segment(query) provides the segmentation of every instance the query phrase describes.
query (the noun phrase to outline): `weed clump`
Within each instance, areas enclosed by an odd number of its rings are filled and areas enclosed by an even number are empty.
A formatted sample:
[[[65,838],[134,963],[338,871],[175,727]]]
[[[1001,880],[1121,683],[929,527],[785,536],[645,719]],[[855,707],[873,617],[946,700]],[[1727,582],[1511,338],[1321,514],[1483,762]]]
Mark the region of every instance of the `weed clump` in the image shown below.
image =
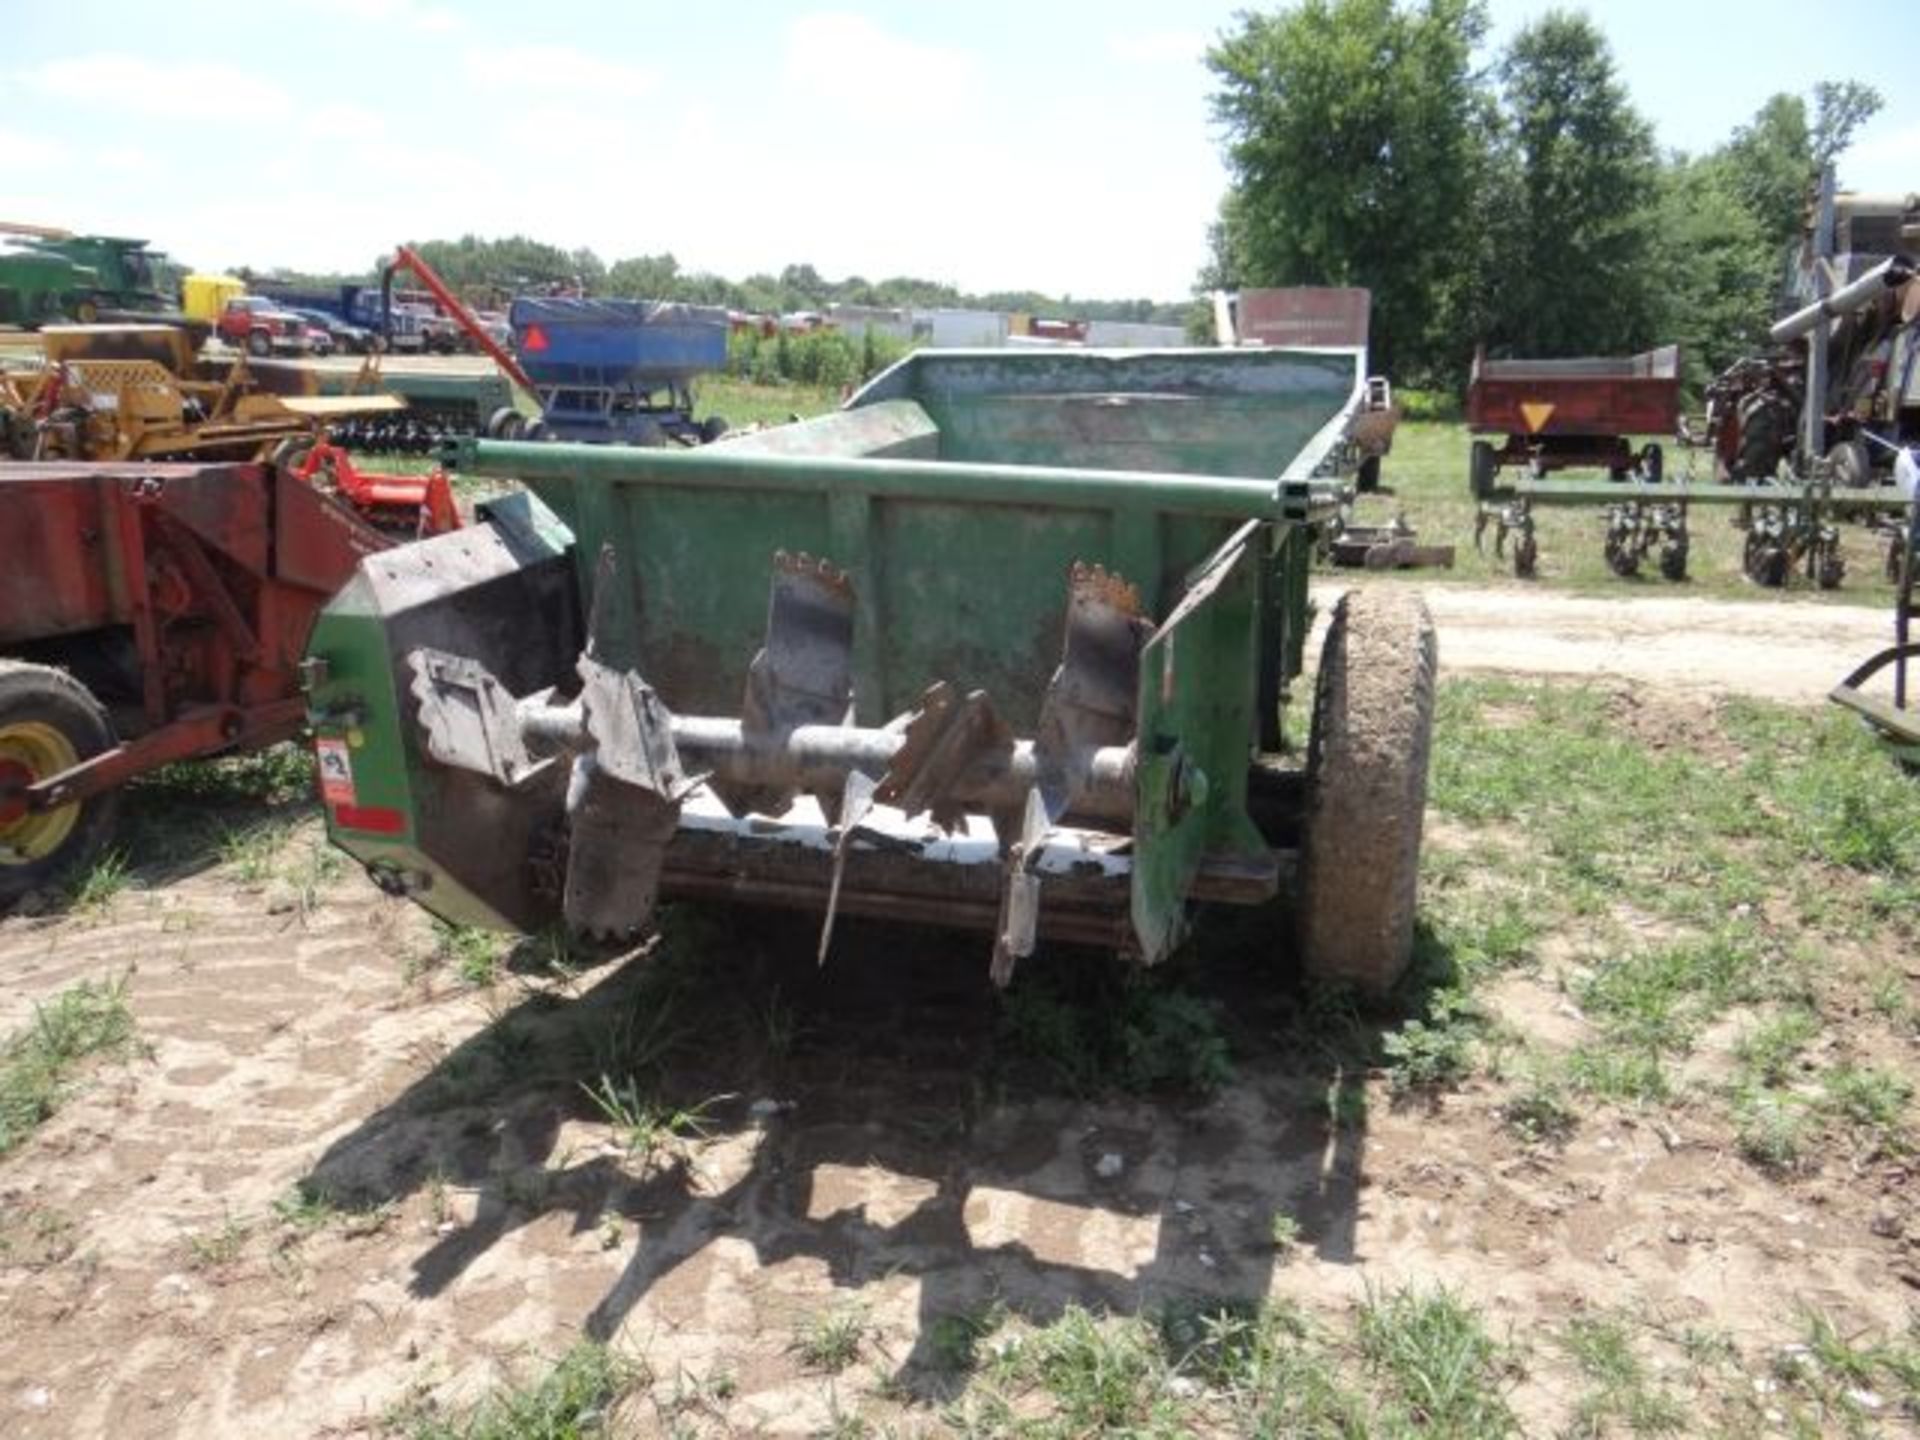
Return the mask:
[[[81,982],[36,1008],[32,1021],[0,1044],[0,1156],[12,1151],[38,1126],[53,1115],[72,1088],[72,1076],[83,1060],[98,1054],[125,1055],[135,1044],[135,1022],[126,1000],[127,976],[102,982]]]

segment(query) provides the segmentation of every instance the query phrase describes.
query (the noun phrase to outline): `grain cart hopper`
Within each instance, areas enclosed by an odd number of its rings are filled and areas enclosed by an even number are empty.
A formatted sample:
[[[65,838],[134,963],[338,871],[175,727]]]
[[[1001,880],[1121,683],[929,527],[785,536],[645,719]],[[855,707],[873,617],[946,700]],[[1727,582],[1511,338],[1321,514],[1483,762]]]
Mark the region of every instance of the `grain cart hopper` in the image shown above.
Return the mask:
[[[455,923],[624,935],[644,926],[661,896],[796,906],[818,916],[824,957],[836,912],[937,922],[988,931],[996,981],[1047,935],[1162,960],[1187,936],[1195,901],[1257,906],[1290,895],[1313,972],[1380,993],[1401,974],[1409,952],[1436,654],[1424,603],[1398,588],[1343,599],[1322,652],[1310,744],[1290,747],[1281,716],[1308,637],[1308,559],[1344,488],[1326,476],[1366,395],[1359,350],[921,351],[878,377],[837,413],[692,450],[463,440],[452,457],[467,474],[519,477],[528,488],[483,510],[488,522],[366,561],[316,625],[307,670],[330,832],[381,884]]]
[[[523,426],[518,415],[502,416],[489,432],[508,439],[521,433],[558,440],[645,445],[709,442],[725,430],[723,421],[694,422],[692,384],[697,375],[724,368],[731,323],[725,308],[643,300],[526,297],[514,298],[509,311],[514,356],[533,383],[542,410],[539,418]]]

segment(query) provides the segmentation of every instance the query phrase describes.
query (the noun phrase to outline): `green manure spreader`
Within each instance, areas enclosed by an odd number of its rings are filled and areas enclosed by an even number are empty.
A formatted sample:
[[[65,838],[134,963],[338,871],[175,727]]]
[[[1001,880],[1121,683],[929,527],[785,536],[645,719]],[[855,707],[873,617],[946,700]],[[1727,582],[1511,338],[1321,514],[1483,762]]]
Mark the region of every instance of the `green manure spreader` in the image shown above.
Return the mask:
[[[1316,975],[1383,993],[1409,958],[1437,654],[1425,604],[1397,587],[1341,600],[1320,654],[1309,736],[1284,733],[1289,688],[1304,669],[1310,557],[1348,486],[1365,386],[1362,352],[1344,349],[1104,351],[918,351],[828,415],[689,451],[465,440],[453,448],[461,472],[524,482],[470,528],[367,558],[314,628],[306,674],[329,832],[386,887],[454,923],[623,937],[642,930],[663,898],[763,904],[813,912],[825,958],[838,913],[977,928],[996,983],[1044,938],[1103,946],[1150,965],[1179,948],[1203,903],[1267,907],[1274,941]]]

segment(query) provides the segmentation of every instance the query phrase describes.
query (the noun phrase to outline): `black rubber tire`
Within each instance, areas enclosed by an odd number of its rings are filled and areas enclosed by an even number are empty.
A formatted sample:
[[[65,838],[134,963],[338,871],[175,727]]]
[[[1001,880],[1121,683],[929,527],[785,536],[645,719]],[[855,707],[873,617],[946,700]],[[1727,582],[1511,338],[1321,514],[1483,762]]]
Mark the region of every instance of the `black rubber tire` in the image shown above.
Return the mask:
[[[64,736],[82,762],[113,747],[117,742],[108,714],[86,687],[65,670],[23,662],[0,660],[0,733],[12,725],[35,722],[49,726]],[[81,802],[78,820],[56,850],[36,860],[16,863],[0,858],[0,911],[8,908],[30,893],[59,885],[88,865],[112,837],[119,796],[115,790]]]
[[[100,314],[98,303],[91,299],[83,299],[75,306],[75,318],[77,323],[88,325],[98,323]]]
[[[502,406],[495,410],[486,423],[485,434],[490,438],[504,440],[514,440],[522,437],[526,427],[526,418],[513,406]]]
[[[1411,955],[1438,660],[1435,630],[1425,602],[1416,592],[1386,587],[1345,594],[1337,604],[1321,654],[1308,756],[1308,796],[1297,912],[1301,963],[1307,975],[1378,999],[1387,995],[1405,972]]]
[[[272,345],[270,337],[263,331],[254,331],[249,333],[245,347],[249,355],[258,358],[263,358],[271,355]]]
[[[1513,565],[1516,578],[1523,579],[1531,579],[1537,577],[1538,551],[1538,543],[1534,536],[1524,533],[1515,541],[1513,551]]]
[[[1356,488],[1361,493],[1376,493],[1379,487],[1380,469],[1380,456],[1370,454],[1361,461],[1356,474]]]
[[[1493,446],[1483,439],[1472,442],[1470,464],[1470,493],[1476,501],[1490,499],[1499,467]]]
[[[1638,460],[1638,464],[1641,478],[1647,483],[1658,484],[1662,482],[1664,474],[1664,451],[1658,443],[1650,442],[1643,447]]]
[[[1866,443],[1858,439],[1849,439],[1837,443],[1829,450],[1826,458],[1833,469],[1833,483],[1839,488],[1852,490],[1863,489],[1873,483],[1872,461]]]
[[[711,416],[701,422],[698,427],[700,442],[704,444],[711,444],[727,434],[729,429],[728,422],[721,416]]]
[[[1786,444],[1786,437],[1792,434],[1793,418],[1775,398],[1764,395],[1753,395],[1742,401],[1738,410],[1740,430],[1732,471],[1736,480],[1750,481],[1768,479],[1775,475]]]

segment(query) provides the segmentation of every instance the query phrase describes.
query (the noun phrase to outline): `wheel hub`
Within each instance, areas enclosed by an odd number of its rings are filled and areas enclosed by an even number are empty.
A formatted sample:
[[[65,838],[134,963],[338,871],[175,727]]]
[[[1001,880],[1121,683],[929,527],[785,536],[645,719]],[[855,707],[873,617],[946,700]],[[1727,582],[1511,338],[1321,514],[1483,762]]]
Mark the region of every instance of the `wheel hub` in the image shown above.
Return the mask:
[[[36,721],[24,721],[0,727],[0,865],[30,864],[54,853],[67,840],[79,818],[79,804],[71,804],[40,812],[31,812],[21,791],[42,779],[75,766],[80,760],[71,742],[55,727]]]

